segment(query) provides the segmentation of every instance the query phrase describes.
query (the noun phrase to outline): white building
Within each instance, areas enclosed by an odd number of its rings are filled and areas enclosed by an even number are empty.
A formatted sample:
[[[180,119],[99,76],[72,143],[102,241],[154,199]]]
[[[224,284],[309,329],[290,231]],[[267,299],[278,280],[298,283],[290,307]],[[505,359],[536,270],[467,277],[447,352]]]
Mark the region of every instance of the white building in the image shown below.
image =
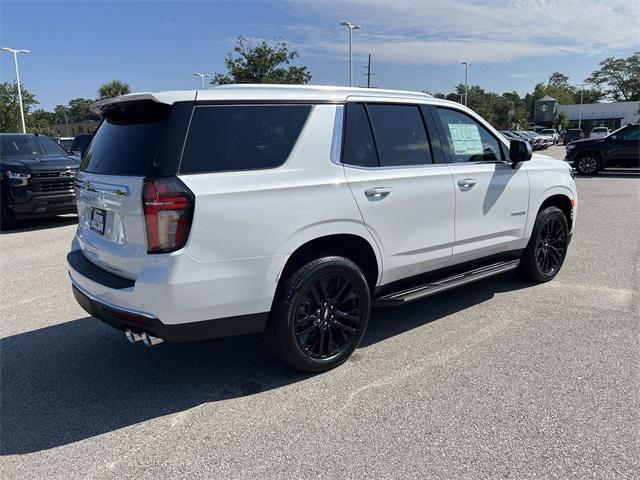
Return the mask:
[[[640,101],[632,101],[628,102],[600,103],[592,103],[580,105],[579,104],[569,105],[557,105],[557,114],[564,112],[570,121],[570,128],[576,128],[580,119],[582,128],[585,132],[594,126],[604,125],[614,129],[629,123],[634,124],[640,121],[639,113],[640,107]]]

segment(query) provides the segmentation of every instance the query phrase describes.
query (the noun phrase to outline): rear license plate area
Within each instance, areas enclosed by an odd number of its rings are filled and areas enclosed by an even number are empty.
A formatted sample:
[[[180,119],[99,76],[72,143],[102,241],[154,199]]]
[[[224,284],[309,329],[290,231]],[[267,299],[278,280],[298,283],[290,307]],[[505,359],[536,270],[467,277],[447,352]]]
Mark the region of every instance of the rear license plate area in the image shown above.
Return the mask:
[[[101,235],[104,235],[106,219],[106,210],[97,208],[92,208],[91,211],[90,229],[95,232]]]

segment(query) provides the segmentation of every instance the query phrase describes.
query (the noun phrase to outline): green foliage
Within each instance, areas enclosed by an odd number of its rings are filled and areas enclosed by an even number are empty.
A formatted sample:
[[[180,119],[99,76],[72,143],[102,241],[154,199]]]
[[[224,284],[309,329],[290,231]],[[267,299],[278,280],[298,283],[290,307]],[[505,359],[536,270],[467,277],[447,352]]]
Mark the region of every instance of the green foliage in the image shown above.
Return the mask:
[[[640,52],[636,52],[627,58],[617,58],[611,57],[600,62],[600,69],[593,72],[586,81],[603,91],[605,97],[615,101],[631,101],[640,100]]]
[[[565,112],[560,112],[556,117],[554,121],[554,128],[558,129],[559,130],[566,130],[569,124],[569,120]]]
[[[235,57],[231,52],[226,56],[225,63],[228,73],[216,73],[210,83],[216,85],[240,83],[302,84],[306,84],[311,80],[311,75],[306,66],[297,67],[290,64],[299,56],[296,50],[289,50],[289,46],[284,42],[277,42],[272,45],[264,41],[254,46],[250,45],[244,37],[240,36],[234,48]]]
[[[130,85],[126,83],[119,80],[110,80],[112,81],[103,84],[99,87],[98,91],[98,95],[100,100],[104,99],[111,98],[131,93]]]
[[[22,130],[19,105],[17,84],[5,82],[0,84],[0,132],[21,132]],[[32,107],[38,103],[34,95],[24,88],[24,85],[21,85],[22,98],[25,117],[25,122],[27,124],[28,114]]]
[[[54,123],[77,122],[88,120],[98,120],[100,117],[92,112],[89,107],[95,101],[91,99],[81,98],[77,98],[69,101],[67,106],[57,105],[54,110],[55,118]]]
[[[55,118],[55,113],[47,111],[43,109],[36,109],[26,117],[25,121],[26,123],[27,131],[31,133],[36,133],[53,136],[58,136],[53,126],[56,123]]]

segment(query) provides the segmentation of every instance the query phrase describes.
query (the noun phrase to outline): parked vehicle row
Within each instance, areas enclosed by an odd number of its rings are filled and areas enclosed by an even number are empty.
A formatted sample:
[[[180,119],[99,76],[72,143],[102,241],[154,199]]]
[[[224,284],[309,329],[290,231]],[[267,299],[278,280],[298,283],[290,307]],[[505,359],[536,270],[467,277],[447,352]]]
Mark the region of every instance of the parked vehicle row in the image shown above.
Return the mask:
[[[76,212],[74,185],[74,179],[80,164],[79,158],[71,155],[49,137],[32,134],[12,134],[0,133],[1,210],[0,217],[2,229],[12,228],[17,219],[52,216]]]
[[[570,142],[566,147],[566,160],[571,163],[579,174],[586,175],[593,175],[604,169],[613,167],[640,168],[640,126],[636,124],[623,127],[601,138],[582,139]]]
[[[458,103],[410,92],[335,87],[243,85],[193,91],[135,94],[98,102],[92,108],[105,117],[83,159],[76,183],[80,223],[67,258],[73,292],[79,304],[90,314],[123,331],[131,343],[157,344],[262,332],[277,355],[289,365],[304,371],[323,371],[345,362],[365,335],[371,306],[399,305],[514,269],[532,281],[545,282],[554,278],[562,266],[574,227],[577,195],[570,167],[564,162],[532,154],[530,144],[523,138],[508,140],[474,112]]]
[[[88,147],[93,135],[89,134],[80,134],[74,137],[53,137],[52,139],[59,145],[71,154],[81,158],[84,153]]]
[[[538,150],[545,149],[553,145],[554,141],[552,135],[544,135],[531,131],[521,131],[503,130],[499,132],[508,140],[517,139],[527,141],[531,146],[533,150]]]

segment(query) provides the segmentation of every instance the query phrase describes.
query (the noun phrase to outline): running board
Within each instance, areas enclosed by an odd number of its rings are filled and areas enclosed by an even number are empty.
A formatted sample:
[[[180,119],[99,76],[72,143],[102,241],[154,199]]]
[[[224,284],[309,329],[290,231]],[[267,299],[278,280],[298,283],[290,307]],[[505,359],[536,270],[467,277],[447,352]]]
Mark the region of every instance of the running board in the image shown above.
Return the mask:
[[[448,277],[437,281],[385,295],[373,300],[373,306],[386,306],[401,305],[408,302],[420,299],[451,289],[470,283],[516,269],[520,262],[519,258],[515,260],[505,261],[496,263]]]

